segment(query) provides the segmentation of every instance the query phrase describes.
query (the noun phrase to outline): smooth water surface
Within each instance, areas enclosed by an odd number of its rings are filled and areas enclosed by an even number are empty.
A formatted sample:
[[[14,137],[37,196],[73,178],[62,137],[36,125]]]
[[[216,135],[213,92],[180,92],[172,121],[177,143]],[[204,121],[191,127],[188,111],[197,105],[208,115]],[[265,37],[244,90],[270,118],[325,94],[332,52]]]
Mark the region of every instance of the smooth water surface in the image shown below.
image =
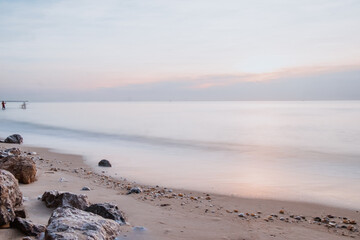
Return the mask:
[[[8,109],[0,112],[0,136],[5,137],[13,133],[20,133],[25,138],[25,144],[38,145],[70,153],[83,154],[90,165],[95,166],[100,159],[107,158],[113,163],[110,173],[143,183],[154,184],[249,197],[269,198],[317,202],[353,208],[360,208],[360,101],[319,101],[317,102],[111,102],[59,103],[30,103],[27,110],[22,110],[15,104],[8,104]]]

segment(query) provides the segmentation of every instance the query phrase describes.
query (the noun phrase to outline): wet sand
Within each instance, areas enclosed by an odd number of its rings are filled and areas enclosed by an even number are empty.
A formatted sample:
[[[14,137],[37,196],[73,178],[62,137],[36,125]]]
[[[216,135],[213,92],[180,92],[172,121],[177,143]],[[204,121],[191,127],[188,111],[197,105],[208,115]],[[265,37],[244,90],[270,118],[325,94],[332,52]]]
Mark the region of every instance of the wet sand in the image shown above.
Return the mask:
[[[360,215],[358,209],[346,209],[323,205],[298,202],[241,198],[214,194],[205,192],[198,192],[181,189],[168,189],[165,182],[160,186],[140,185],[136,183],[127,181],[119,176],[115,178],[107,176],[107,168],[97,167],[93,169],[86,165],[82,156],[56,153],[44,148],[4,144],[0,143],[0,149],[18,147],[25,152],[36,152],[32,157],[36,162],[38,170],[37,181],[27,185],[21,184],[20,187],[25,199],[24,205],[29,219],[36,223],[46,224],[53,209],[46,208],[44,203],[38,200],[38,196],[49,190],[69,191],[88,195],[91,203],[109,202],[114,203],[126,214],[128,225],[123,227],[123,234],[118,239],[146,239],[150,240],[173,239],[230,239],[234,240],[251,239],[347,239],[351,238],[360,239],[360,232],[346,229],[346,227],[359,229]],[[13,229],[0,229],[0,239],[21,239],[24,235]],[[325,218],[328,214],[335,217],[330,219],[345,228],[332,227],[325,223],[314,222],[313,217]],[[139,186],[143,189],[143,193],[127,195],[128,189]],[[343,217],[357,221],[356,225],[343,224]],[[85,186],[89,187],[92,191],[80,191]],[[238,217],[243,213],[245,217]]]

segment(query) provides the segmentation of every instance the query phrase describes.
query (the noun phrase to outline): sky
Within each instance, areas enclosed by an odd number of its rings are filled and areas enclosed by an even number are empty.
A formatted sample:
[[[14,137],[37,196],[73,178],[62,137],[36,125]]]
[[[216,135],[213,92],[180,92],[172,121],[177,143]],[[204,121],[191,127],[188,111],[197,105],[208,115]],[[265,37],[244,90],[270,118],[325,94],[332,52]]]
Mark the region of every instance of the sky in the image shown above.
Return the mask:
[[[12,0],[0,0],[0,99],[26,99],[32,101],[97,101],[136,100],[360,100],[360,1],[356,0],[218,0]]]

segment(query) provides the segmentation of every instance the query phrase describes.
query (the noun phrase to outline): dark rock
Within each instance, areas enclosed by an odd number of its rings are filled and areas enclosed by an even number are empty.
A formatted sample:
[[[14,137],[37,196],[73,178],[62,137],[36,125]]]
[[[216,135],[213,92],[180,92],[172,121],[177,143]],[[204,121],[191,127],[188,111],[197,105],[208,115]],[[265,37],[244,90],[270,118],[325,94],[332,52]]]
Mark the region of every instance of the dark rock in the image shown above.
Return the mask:
[[[57,239],[66,240],[80,239],[103,240],[114,240],[121,233],[121,229],[120,224],[114,221],[109,219],[105,219],[98,215],[88,212],[83,211],[72,207],[61,207],[54,210],[50,218],[45,234],[45,240],[59,240]]]
[[[166,207],[171,205],[168,203],[163,203],[165,204],[160,204],[160,207]]]
[[[19,188],[18,182],[13,175],[9,172],[5,170],[0,170],[0,226],[8,224],[15,219],[15,208],[16,208],[22,205],[22,194]]]
[[[28,236],[24,237],[23,236],[22,240],[32,240],[32,238]]]
[[[23,143],[23,139],[21,135],[17,134],[13,134],[13,135],[7,137],[4,141],[6,143],[12,143],[19,144]]]
[[[36,179],[36,173],[37,171],[35,162],[30,158],[29,157],[17,156],[9,156],[2,159],[0,159],[0,169],[4,169],[10,172],[14,175],[16,179],[18,179],[20,183],[28,184],[35,181]]]
[[[48,191],[43,194],[42,197],[42,201],[44,201],[47,207],[55,208],[69,206],[83,210],[87,208],[90,204],[86,195],[80,194],[79,195],[69,192],[59,192],[55,190],[51,190],[53,191]]]
[[[109,161],[105,159],[101,160],[98,164],[98,166],[105,167],[111,167],[111,165]]]
[[[321,222],[323,220],[319,217],[315,217],[313,220],[316,222]]]
[[[17,217],[11,224],[11,227],[15,228],[19,230],[23,233],[30,236],[38,236],[40,233],[45,232],[46,228],[44,225],[37,225],[26,219]]]
[[[89,187],[85,186],[80,190],[85,191],[90,191],[91,189]]]
[[[87,208],[86,207],[85,211],[94,213],[108,219],[111,219],[119,223],[120,224],[125,224],[126,222],[124,216],[124,214],[119,210],[117,206],[109,203],[100,203],[98,204],[93,204]]]
[[[15,212],[15,216],[18,217],[22,218],[26,218],[26,213],[24,209],[21,209],[13,211]]]
[[[142,189],[139,187],[134,187],[132,188],[131,188],[127,194],[131,194],[135,193],[138,194],[142,192]]]

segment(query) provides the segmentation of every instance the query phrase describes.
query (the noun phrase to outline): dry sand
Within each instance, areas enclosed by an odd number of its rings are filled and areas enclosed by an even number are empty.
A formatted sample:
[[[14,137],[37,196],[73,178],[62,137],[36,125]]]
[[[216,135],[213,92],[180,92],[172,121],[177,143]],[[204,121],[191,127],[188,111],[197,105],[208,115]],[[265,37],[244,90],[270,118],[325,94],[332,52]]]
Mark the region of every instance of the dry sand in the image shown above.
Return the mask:
[[[322,218],[330,214],[334,216],[333,221],[341,223],[343,217],[360,222],[360,211],[307,203],[284,201],[253,199],[249,199],[176,189],[168,189],[161,187],[139,185],[145,191],[140,194],[127,195],[128,189],[138,184],[121,179],[116,179],[106,176],[106,168],[92,169],[85,164],[81,156],[56,153],[43,148],[20,146],[21,151],[32,152],[38,152],[33,157],[37,164],[38,170],[37,181],[27,185],[21,184],[20,187],[25,198],[24,205],[29,219],[36,223],[46,224],[53,209],[46,208],[44,203],[37,198],[48,190],[69,191],[88,195],[91,203],[109,202],[117,204],[122,211],[126,214],[128,225],[123,227],[123,235],[118,239],[145,239],[150,240],[173,239],[207,239],[231,239],[235,240],[250,239],[347,239],[351,238],[360,239],[359,231],[352,232],[344,228],[329,228],[324,224],[314,223],[313,218],[318,216]],[[24,235],[13,229],[1,229],[0,234],[0,240],[15,239],[21,239]],[[17,145],[12,145],[1,143],[0,148],[20,147]],[[297,220],[290,215],[302,216],[307,220]],[[88,186],[92,191],[81,191],[83,186]],[[272,214],[278,215],[271,220],[267,217]],[[244,213],[246,217],[238,217],[239,213]],[[289,219],[288,222],[280,220],[280,218]],[[134,227],[145,227],[139,229],[134,231]],[[284,210],[284,215],[278,212]],[[358,229],[358,224],[352,226]]]

